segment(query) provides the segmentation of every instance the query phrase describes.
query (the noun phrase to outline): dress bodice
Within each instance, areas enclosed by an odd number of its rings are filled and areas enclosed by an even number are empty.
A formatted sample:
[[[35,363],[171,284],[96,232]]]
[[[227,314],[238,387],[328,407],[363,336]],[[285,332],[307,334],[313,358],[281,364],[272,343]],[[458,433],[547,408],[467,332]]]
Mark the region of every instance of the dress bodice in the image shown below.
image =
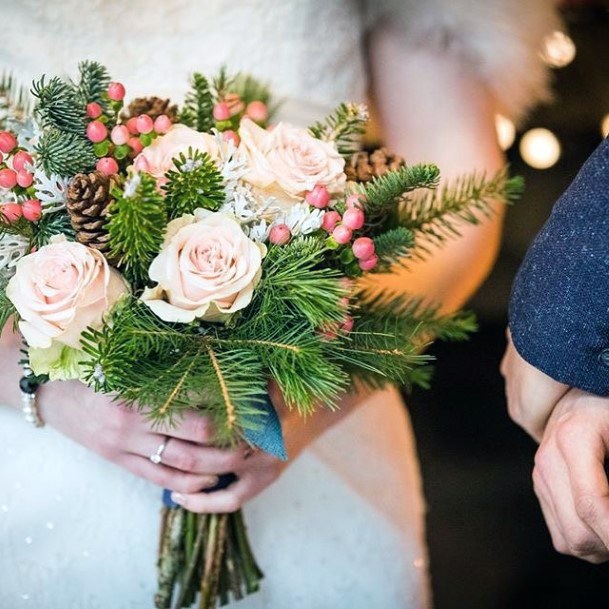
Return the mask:
[[[365,79],[361,49],[362,23],[357,3],[350,0],[301,0],[286,2],[282,0],[249,0],[237,2],[222,0],[179,0],[156,2],[145,0],[92,0],[84,3],[77,0],[24,0],[18,3],[3,3],[3,23],[20,34],[0,50],[0,66],[12,70],[21,82],[27,83],[41,74],[74,74],[77,62],[83,59],[94,59],[106,65],[115,79],[125,82],[129,97],[153,94],[178,100],[185,94],[189,74],[196,71],[212,76],[222,64],[232,71],[244,71],[268,82],[279,99],[284,101],[284,114],[293,115],[305,108],[317,117],[342,100],[361,101],[364,95]]]

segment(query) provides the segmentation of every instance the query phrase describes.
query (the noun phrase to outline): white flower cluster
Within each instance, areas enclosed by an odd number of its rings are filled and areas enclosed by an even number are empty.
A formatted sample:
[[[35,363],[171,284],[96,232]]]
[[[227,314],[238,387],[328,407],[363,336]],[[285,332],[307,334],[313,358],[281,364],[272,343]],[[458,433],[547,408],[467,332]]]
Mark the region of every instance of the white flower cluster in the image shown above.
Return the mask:
[[[0,239],[0,276],[4,278],[10,278],[14,273],[17,262],[24,256],[28,249],[29,243],[27,239],[19,235],[13,235],[5,234]]]

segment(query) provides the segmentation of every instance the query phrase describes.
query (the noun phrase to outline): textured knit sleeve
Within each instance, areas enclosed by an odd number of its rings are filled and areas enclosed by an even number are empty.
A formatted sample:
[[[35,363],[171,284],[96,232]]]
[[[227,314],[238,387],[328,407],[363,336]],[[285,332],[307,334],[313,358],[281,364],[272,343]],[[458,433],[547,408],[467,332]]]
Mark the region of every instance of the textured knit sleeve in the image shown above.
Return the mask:
[[[364,5],[369,26],[381,20],[403,29],[403,35],[414,48],[428,47],[439,52],[455,54],[478,74],[495,99],[498,111],[516,122],[535,104],[549,97],[549,72],[541,60],[540,53],[544,37],[561,26],[553,0],[365,0]]]
[[[515,347],[525,360],[560,382],[600,395],[609,395],[609,140],[605,140],[588,160],[570,186],[557,202],[549,219],[533,242],[518,273],[513,289],[510,305],[510,326]]]

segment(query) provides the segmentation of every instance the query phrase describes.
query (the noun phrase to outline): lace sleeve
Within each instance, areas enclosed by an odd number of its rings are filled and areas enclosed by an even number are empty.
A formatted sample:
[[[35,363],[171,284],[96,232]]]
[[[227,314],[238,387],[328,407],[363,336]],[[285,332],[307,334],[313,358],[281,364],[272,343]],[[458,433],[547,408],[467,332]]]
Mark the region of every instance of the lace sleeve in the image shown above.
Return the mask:
[[[401,29],[409,44],[416,48],[427,46],[438,51],[456,54],[480,75],[495,98],[499,112],[517,121],[537,103],[549,99],[549,73],[539,55],[544,36],[562,26],[553,0],[365,0],[364,5],[369,26],[383,21]]]

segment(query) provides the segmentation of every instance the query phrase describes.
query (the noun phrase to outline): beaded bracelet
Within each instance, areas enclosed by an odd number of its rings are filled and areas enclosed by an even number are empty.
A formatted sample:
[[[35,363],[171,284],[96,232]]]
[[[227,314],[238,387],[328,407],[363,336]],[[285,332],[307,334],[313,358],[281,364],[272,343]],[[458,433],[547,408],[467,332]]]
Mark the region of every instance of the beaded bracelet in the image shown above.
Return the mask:
[[[21,409],[24,415],[25,420],[35,427],[39,428],[44,426],[44,422],[41,417],[37,402],[37,389],[41,386],[33,375],[28,375],[26,370],[26,375],[21,378],[19,384],[21,392]]]

